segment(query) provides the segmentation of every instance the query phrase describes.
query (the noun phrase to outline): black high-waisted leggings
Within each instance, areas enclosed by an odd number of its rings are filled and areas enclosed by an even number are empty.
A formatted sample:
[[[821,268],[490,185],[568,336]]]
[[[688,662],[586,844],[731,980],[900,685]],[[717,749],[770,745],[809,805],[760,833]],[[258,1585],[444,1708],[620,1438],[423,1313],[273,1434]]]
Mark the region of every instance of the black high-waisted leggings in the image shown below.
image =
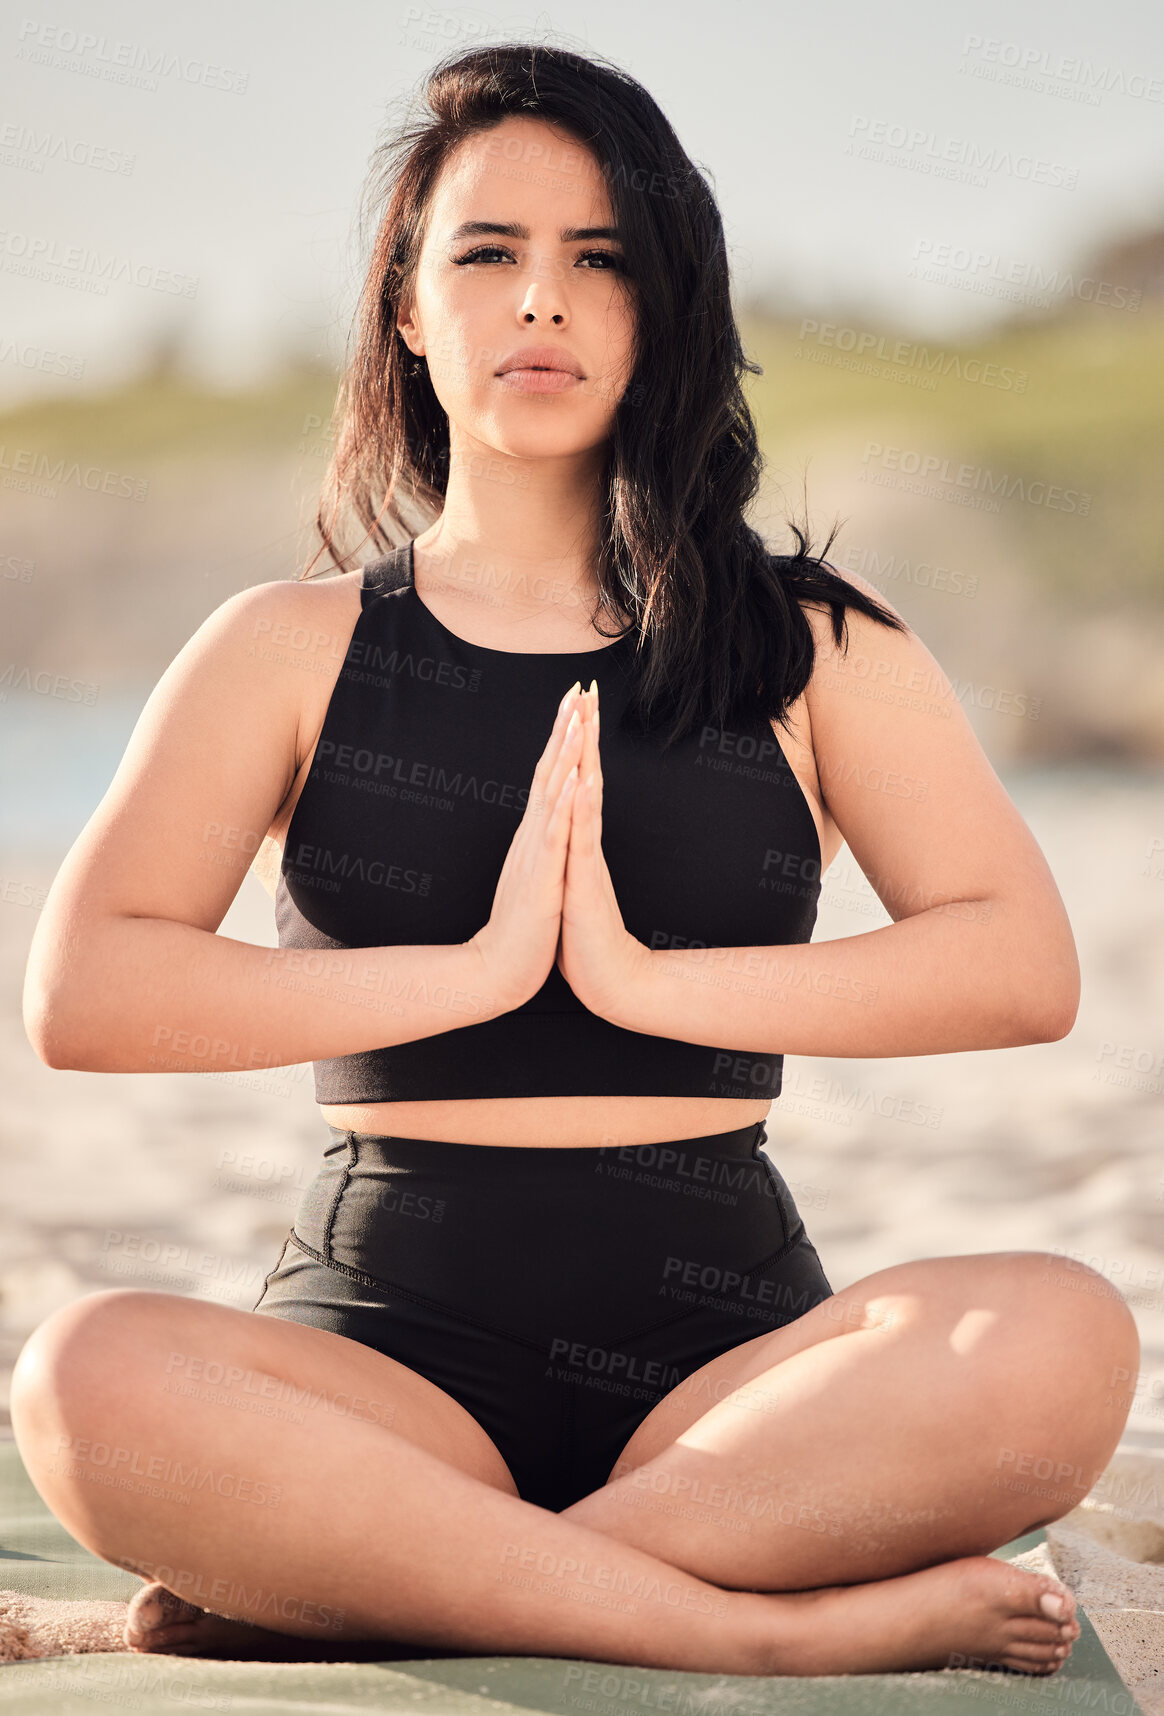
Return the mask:
[[[487,1146],[364,1134],[329,1127],[333,1140],[304,1198],[255,1311],[335,1331],[393,1357],[442,1387],[474,1416],[500,1449],[523,1499],[557,1512],[606,1482],[631,1433],[661,1398],[716,1355],[794,1320],[833,1293],[786,1182],[759,1150],[767,1138],[763,1121],[736,1130],[668,1143],[627,1146]]]

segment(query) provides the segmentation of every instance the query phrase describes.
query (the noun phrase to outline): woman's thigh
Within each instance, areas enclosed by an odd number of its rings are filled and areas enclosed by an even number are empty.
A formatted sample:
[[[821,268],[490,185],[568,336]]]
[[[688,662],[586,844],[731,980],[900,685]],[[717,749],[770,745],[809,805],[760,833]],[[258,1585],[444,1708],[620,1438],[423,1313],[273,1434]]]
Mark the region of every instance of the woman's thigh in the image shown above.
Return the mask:
[[[627,1440],[607,1482],[567,1510],[574,1519],[719,1585],[756,1590],[792,1590],[890,1577],[941,1561],[983,1554],[1068,1512],[1099,1482],[1121,1435],[1128,1408],[1113,1391],[1113,1378],[1134,1374],[1139,1360],[1135,1322],[1125,1301],[1099,1275],[1046,1252],[1008,1252],[914,1260],[880,1270],[822,1301],[794,1322],[718,1353],[663,1397]]]
[[[758,1441],[783,1410],[777,1367],[795,1355],[854,1331],[882,1331],[893,1338],[915,1333],[920,1361],[917,1390],[932,1394],[939,1355],[956,1361],[956,1369],[974,1373],[984,1413],[1006,1405],[1033,1422],[1049,1410],[1056,1421],[1070,1403],[1083,1448],[1107,1449],[1116,1415],[1095,1403],[1111,1398],[1112,1377],[1135,1365],[1138,1343],[1133,1316],[1120,1295],[1095,1272],[1052,1254],[1033,1251],[925,1258],[888,1266],[831,1295],[785,1326],[763,1332],[723,1352],[695,1370],[658,1402],[625,1444],[610,1481],[654,1459],[729,1395],[737,1407],[752,1408]]]
[[[189,1420],[193,1408],[210,1409],[240,1452],[255,1450],[267,1428],[305,1434],[304,1459],[311,1459],[319,1425],[344,1418],[382,1426],[492,1487],[514,1495],[517,1489],[496,1446],[469,1412],[437,1385],[402,1363],[352,1338],[307,1323],[167,1293],[114,1288],[87,1296],[53,1312],[30,1336],[17,1360],[12,1389],[14,1431],[26,1469],[52,1509],[69,1526],[72,1457],[84,1446],[92,1462],[112,1461],[117,1447],[166,1448],[167,1428]]]

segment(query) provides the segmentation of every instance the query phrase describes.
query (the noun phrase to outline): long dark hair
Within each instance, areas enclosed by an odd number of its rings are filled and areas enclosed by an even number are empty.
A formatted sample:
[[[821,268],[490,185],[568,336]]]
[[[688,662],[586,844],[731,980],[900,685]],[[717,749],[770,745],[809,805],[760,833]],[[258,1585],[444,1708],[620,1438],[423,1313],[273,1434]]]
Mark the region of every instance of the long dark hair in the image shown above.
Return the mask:
[[[443,163],[461,141],[514,115],[542,117],[592,151],[605,181],[637,309],[636,362],[610,430],[596,569],[600,615],[630,614],[638,636],[635,681],[626,718],[653,729],[668,720],[667,745],[705,722],[736,729],[785,717],[812,677],[814,640],[800,601],[828,606],[836,644],[847,648],[846,606],[900,631],[903,623],[824,563],[839,525],[817,556],[797,523],[795,553],[775,554],[743,517],[758,491],[763,460],[740,378],[760,367],[746,358],[733,313],[724,231],[714,196],[650,94],[626,72],[605,60],[542,44],[515,42],[446,55],[426,77],[422,115],[397,127],[375,150],[363,207],[376,224],[370,262],[357,310],[355,345],[337,395],[335,447],[316,521],[323,544],[301,577],[326,549],[341,568],[354,557],[337,539],[337,519],[353,512],[378,553],[401,545],[428,527],[442,511],[449,464],[449,427],[424,363],[410,353],[396,327],[397,308],[411,296],[430,198]]]

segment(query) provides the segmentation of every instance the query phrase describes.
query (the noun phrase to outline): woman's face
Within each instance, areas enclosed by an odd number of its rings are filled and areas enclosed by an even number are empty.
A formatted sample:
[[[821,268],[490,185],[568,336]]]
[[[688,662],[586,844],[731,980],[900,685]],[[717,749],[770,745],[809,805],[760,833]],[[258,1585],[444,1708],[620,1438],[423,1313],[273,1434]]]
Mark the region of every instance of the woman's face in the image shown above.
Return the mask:
[[[449,419],[451,448],[472,452],[473,444],[517,458],[563,457],[602,445],[633,367],[634,308],[611,210],[597,161],[583,145],[540,119],[518,116],[465,140],[446,161],[430,202],[412,304],[401,309],[397,324],[412,353],[425,356],[432,386]],[[577,373],[573,376],[502,368],[532,346],[526,365],[537,366],[557,358]]]

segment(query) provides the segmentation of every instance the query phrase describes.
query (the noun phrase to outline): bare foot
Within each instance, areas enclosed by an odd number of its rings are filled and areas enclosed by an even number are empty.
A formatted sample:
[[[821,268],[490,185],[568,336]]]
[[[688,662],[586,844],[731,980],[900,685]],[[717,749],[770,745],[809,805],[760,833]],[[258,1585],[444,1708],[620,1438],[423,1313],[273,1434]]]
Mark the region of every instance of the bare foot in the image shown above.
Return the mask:
[[[1063,1663],[1080,1631],[1072,1592],[1055,1578],[1013,1566],[1001,1558],[974,1556],[949,1561],[909,1574],[866,1583],[759,1597],[768,1607],[769,1638],[774,1618],[781,1637],[769,1647],[768,1673],[798,1675],[889,1672],[907,1670],[1005,1667],[1030,1674],[1049,1675]],[[1062,1599],[1061,1617],[1053,1599]]]
[[[346,1644],[337,1639],[324,1642],[265,1629],[253,1623],[224,1617],[178,1598],[159,1582],[149,1582],[133,1595],[125,1615],[122,1648],[135,1652],[219,1657],[234,1660],[338,1660],[349,1656],[351,1640]]]
[[[337,1635],[316,1639],[274,1631],[247,1621],[226,1617],[178,1598],[161,1583],[150,1581],[134,1594],[124,1614],[124,1625],[116,1645],[107,1647],[141,1653],[201,1656],[230,1660],[293,1661],[385,1661],[462,1654],[385,1638],[360,1638]]]

